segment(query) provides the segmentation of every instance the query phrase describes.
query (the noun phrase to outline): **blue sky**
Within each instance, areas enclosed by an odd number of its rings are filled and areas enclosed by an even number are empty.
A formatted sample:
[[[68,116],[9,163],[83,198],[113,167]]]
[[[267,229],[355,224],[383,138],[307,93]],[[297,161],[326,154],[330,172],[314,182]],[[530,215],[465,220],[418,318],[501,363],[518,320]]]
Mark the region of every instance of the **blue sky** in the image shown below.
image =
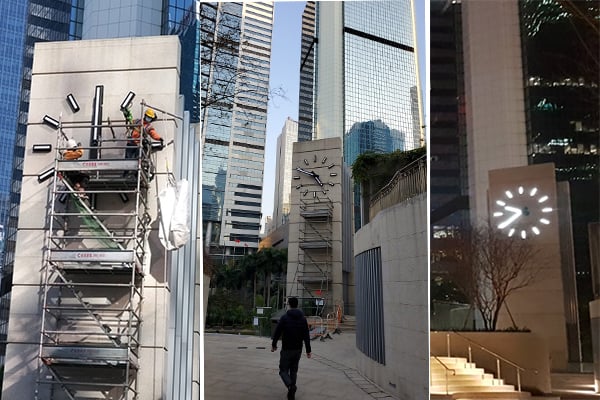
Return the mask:
[[[266,216],[271,216],[273,211],[276,143],[285,121],[289,117],[297,121],[298,117],[298,103],[301,20],[305,2],[289,1],[276,1],[274,11],[274,23],[272,39],[272,48],[270,82],[271,89],[282,88],[285,92],[285,97],[276,97],[268,102],[267,137],[266,141],[262,207],[263,223]],[[426,40],[425,34],[427,30],[425,14],[428,1],[424,0],[414,0],[416,9],[417,45],[418,50],[420,78],[422,83],[422,92],[426,93],[424,89],[426,57],[425,58]]]

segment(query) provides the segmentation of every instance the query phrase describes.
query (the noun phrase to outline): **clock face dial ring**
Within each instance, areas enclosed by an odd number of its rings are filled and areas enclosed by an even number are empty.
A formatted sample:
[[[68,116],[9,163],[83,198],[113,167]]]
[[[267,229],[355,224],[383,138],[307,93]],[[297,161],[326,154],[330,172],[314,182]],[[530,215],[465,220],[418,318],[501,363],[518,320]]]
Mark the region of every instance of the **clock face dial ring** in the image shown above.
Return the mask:
[[[332,179],[338,175],[331,169],[336,165],[328,161],[327,156],[321,156],[316,153],[303,158],[300,163],[292,168],[292,178],[293,180],[292,187],[300,193],[301,198],[312,198],[316,200],[328,197],[328,193],[330,189],[338,183]]]
[[[492,221],[495,226],[509,237],[517,236],[524,239],[540,235],[543,229],[551,223],[550,216],[554,209],[548,205],[549,196],[540,192],[537,187],[532,187],[518,186],[518,187],[505,190],[502,196],[494,201],[493,206]]]

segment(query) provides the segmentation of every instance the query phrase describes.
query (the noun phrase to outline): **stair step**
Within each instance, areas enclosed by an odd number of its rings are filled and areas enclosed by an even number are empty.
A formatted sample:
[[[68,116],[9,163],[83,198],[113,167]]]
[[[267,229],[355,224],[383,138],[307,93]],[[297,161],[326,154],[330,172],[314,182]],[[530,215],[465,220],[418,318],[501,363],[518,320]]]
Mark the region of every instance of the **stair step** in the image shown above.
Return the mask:
[[[452,375],[450,371],[447,376],[449,381],[454,381],[458,382],[476,380],[489,380],[494,378],[493,374],[486,373],[479,375],[466,374]],[[431,380],[435,382],[437,381],[441,382],[445,382],[446,376],[444,373],[435,372],[430,374],[431,376]]]
[[[454,400],[484,400],[488,399],[499,400],[531,400],[532,398],[530,393],[526,392],[518,392],[499,392],[477,393],[456,393],[452,396]],[[547,400],[553,400],[552,398]]]
[[[436,361],[438,360],[445,364],[454,363],[460,362],[465,363],[467,362],[467,358],[461,357],[452,357],[442,356],[439,356],[435,357],[431,357],[430,359],[430,363],[439,365],[439,362]]]
[[[458,386],[462,385],[467,386],[483,386],[481,385],[497,386],[504,385],[504,379],[496,379],[492,377],[482,378],[478,377],[462,376],[455,379],[451,379],[454,377],[448,377],[448,386]],[[432,385],[440,386],[446,384],[445,378],[439,379],[432,379]]]
[[[476,366],[475,363],[468,363],[464,362],[466,363],[446,364],[442,365],[438,363],[430,365],[429,368],[434,371],[444,371],[447,369],[470,369],[477,368],[477,364]]]
[[[482,393],[489,392],[514,392],[514,386],[510,385],[474,385],[470,386],[456,385],[448,385],[447,391],[451,393],[455,393],[482,392]],[[440,385],[430,385],[430,393],[446,393],[446,385]]]

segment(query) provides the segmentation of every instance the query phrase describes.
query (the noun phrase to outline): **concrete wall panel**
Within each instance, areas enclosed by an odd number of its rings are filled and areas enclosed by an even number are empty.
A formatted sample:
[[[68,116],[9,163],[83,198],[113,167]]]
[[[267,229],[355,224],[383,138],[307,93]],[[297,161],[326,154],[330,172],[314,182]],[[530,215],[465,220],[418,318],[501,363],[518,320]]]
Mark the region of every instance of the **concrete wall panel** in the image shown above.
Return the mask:
[[[381,247],[382,261],[384,324],[386,365],[382,365],[372,360],[359,351],[357,365],[359,370],[387,391],[401,398],[427,398],[428,392],[428,293],[429,284],[427,274],[428,257],[427,248],[427,215],[428,211],[426,193],[382,211],[369,223],[356,232],[354,242],[354,251],[355,255],[375,247]]]

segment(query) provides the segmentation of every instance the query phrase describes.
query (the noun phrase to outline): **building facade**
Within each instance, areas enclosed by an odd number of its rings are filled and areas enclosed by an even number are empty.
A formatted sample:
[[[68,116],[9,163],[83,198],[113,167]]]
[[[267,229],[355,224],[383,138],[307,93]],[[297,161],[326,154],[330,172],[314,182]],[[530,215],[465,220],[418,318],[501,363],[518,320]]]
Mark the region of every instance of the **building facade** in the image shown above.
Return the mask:
[[[312,140],[314,129],[313,123],[314,95],[315,68],[314,64],[316,48],[316,32],[315,28],[316,18],[316,3],[313,1],[307,1],[302,17],[301,48],[300,73],[299,98],[298,131],[298,141]]]
[[[273,220],[270,225],[273,230],[288,223],[290,210],[290,198],[292,178],[292,158],[293,142],[297,141],[298,133],[298,122],[288,117],[277,140],[277,146],[275,180],[274,201]]]
[[[421,120],[420,115],[414,116],[415,109],[420,109],[419,100],[415,95],[414,88],[418,86],[416,66],[414,22],[411,1],[382,1],[375,4],[368,2],[352,2],[340,3],[326,2],[317,4],[317,35],[318,39],[316,69],[315,138],[342,137],[346,149],[350,131],[355,124],[379,120],[390,128],[390,133],[397,136],[392,141],[397,148],[390,148],[388,152],[404,146],[403,150],[409,150],[420,146],[420,126],[414,122]],[[354,160],[345,160],[349,166]]]
[[[579,309],[583,349],[582,353],[587,361],[591,362],[591,345],[588,303],[593,300],[591,272],[589,225],[600,220],[600,152],[600,112],[598,67],[600,58],[600,49],[598,29],[598,18],[600,7],[596,1],[543,2],[525,1],[520,4],[522,48],[524,56],[523,65],[525,88],[525,103],[527,130],[527,155],[529,164],[554,163],[557,182],[568,182],[570,196],[574,262],[579,298]]]
[[[273,4],[268,2],[255,3],[200,3],[200,14],[202,33],[202,100],[201,133],[203,149],[202,180],[202,213],[205,244],[213,258],[223,260],[230,257],[241,256],[258,248],[260,226],[267,109],[273,17]]]

